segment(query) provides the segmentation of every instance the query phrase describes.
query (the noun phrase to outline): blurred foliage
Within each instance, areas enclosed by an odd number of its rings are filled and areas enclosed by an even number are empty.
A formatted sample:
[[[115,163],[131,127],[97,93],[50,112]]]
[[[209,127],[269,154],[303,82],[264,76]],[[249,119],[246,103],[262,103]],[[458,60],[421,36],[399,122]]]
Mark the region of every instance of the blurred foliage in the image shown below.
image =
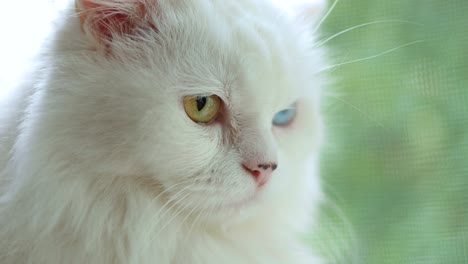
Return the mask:
[[[335,81],[329,90],[324,111],[327,116],[328,137],[322,162],[323,184],[328,200],[322,211],[319,236],[313,241],[323,253],[335,263],[412,263],[468,263],[468,0],[341,0],[322,26],[323,39],[354,26],[375,21],[381,22],[353,29],[327,42],[334,64],[372,56],[411,42],[424,40],[371,59],[339,66],[328,70]]]

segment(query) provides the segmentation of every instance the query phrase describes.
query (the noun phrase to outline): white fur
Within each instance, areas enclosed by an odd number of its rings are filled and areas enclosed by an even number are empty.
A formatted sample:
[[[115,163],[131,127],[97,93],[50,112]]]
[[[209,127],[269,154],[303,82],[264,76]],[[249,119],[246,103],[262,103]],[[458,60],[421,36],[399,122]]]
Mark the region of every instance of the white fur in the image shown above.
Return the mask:
[[[300,235],[310,224],[321,192],[315,166],[321,133],[319,106],[322,77],[315,74],[323,64],[322,51],[314,48],[312,25],[265,0],[187,0],[181,1],[159,0],[158,13],[146,18],[157,26],[159,33],[144,28],[133,37],[116,35],[109,47],[103,48],[87,28],[80,29],[80,21],[71,5],[62,24],[40,58],[41,64],[31,81],[19,86],[9,99],[0,104],[0,176],[2,180],[0,208],[0,264],[114,263],[162,264],[267,263],[319,263],[309,253],[309,248],[300,241]],[[224,100],[222,120],[206,126],[193,123],[183,110],[182,97],[197,94],[216,94]],[[278,167],[267,184],[257,191],[253,178],[241,167],[243,160],[259,156],[278,157]],[[275,113],[284,109],[298,99],[298,117],[291,126],[284,128],[272,127],[271,121]],[[320,1],[311,0],[314,11]]]

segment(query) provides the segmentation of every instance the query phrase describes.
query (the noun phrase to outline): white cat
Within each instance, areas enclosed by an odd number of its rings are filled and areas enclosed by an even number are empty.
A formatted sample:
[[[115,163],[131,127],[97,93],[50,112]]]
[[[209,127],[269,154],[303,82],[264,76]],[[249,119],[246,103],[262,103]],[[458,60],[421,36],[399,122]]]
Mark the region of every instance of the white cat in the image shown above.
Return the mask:
[[[41,56],[33,78],[0,104],[0,193],[0,264],[83,264],[193,264],[236,263],[277,264],[320,263],[300,239],[300,234],[310,227],[321,194],[316,169],[317,154],[321,138],[320,91],[325,79],[317,73],[324,63],[323,51],[314,47],[314,27],[321,18],[325,3],[320,0],[301,1],[300,8],[288,1],[246,0],[77,0],[62,18],[63,22]]]

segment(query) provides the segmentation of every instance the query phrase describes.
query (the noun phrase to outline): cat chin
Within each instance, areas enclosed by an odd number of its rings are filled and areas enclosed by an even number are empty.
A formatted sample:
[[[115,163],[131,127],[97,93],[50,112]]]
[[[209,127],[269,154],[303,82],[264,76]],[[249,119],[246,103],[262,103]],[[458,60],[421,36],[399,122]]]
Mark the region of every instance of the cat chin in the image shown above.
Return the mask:
[[[189,208],[182,209],[184,212],[182,218],[186,218],[195,225],[199,224],[203,226],[206,225],[215,228],[234,226],[240,223],[256,218],[263,207],[268,207],[261,189],[257,189],[254,191],[246,194],[241,197],[232,199],[226,199],[226,197],[219,197],[218,202],[208,203],[204,199],[200,199],[198,204],[193,205]]]
[[[241,199],[232,201],[227,201],[217,206],[215,210],[220,217],[228,218],[239,217],[242,219],[248,218],[249,216],[253,216],[253,214],[260,205],[260,201],[258,192],[247,196]]]

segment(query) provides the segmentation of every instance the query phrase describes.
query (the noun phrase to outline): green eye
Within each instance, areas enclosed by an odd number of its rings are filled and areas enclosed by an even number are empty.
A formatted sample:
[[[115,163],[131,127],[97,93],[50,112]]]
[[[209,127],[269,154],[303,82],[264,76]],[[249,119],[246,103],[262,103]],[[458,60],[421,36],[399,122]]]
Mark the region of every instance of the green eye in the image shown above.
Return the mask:
[[[207,123],[211,121],[216,118],[219,112],[221,105],[221,100],[218,96],[214,95],[208,96],[186,96],[183,100],[185,111],[192,121],[199,123]]]

